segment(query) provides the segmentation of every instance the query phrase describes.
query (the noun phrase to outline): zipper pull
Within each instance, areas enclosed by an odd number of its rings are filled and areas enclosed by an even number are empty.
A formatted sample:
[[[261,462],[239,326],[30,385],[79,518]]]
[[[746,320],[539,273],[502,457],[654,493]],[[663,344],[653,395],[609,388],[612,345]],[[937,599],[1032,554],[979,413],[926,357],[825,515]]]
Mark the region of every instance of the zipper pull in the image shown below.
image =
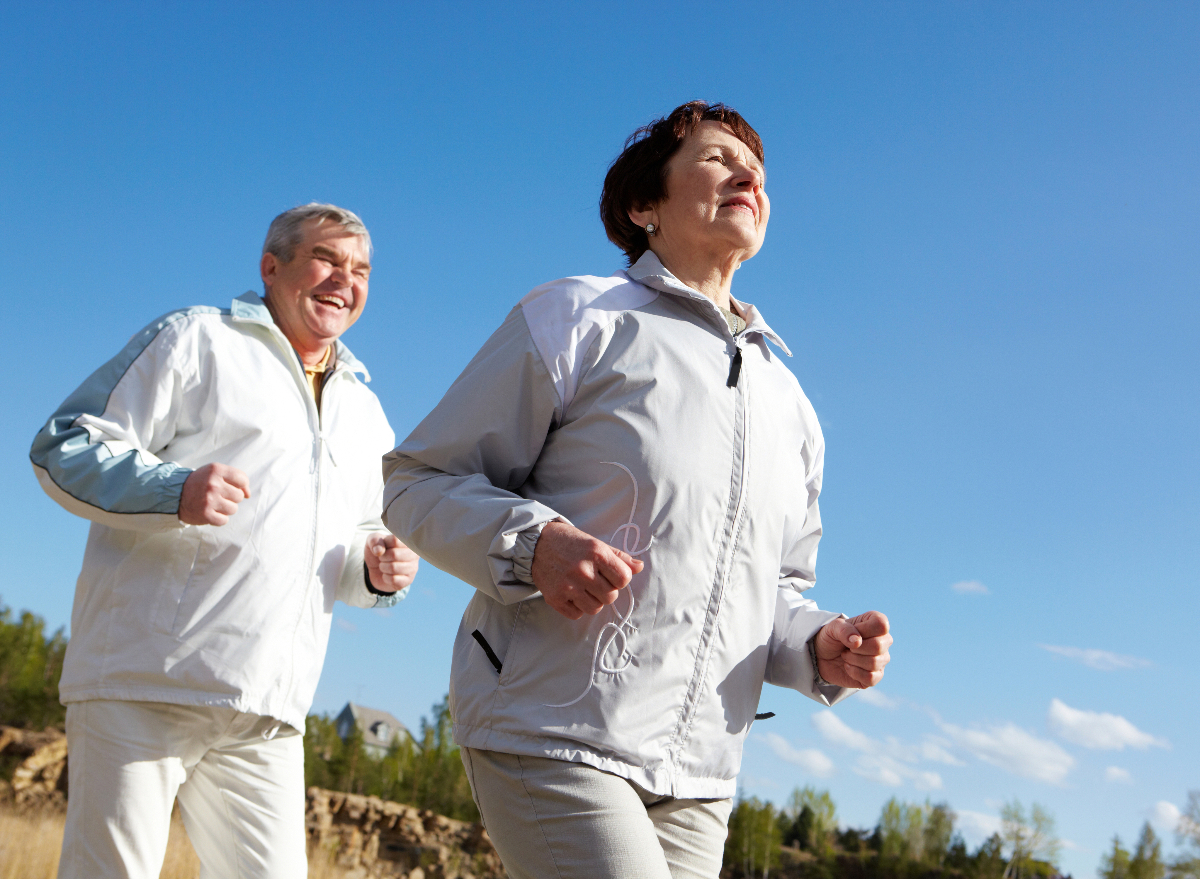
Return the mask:
[[[742,363],[742,349],[738,346],[732,359],[729,375],[727,381],[727,387],[733,388],[737,386],[739,380]]]

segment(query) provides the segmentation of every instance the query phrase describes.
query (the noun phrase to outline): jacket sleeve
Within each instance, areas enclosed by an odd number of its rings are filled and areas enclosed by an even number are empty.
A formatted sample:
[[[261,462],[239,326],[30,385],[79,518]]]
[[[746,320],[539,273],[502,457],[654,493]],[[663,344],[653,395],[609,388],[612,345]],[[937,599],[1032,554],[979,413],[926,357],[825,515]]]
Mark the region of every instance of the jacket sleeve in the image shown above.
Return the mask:
[[[393,606],[407,596],[410,586],[392,593],[376,593],[369,589],[365,561],[365,543],[373,533],[387,533],[379,512],[382,508],[382,480],[377,467],[375,481],[375,490],[371,495],[372,501],[363,512],[363,517],[357,527],[347,553],[347,557],[336,593],[336,598],[351,606],[370,608],[380,607],[385,608]],[[394,437],[389,426],[386,430],[387,436],[383,449],[394,444]],[[386,419],[381,410],[380,417],[386,424]]]
[[[521,532],[560,517],[553,509],[516,493],[534,467],[550,429],[560,416],[558,395],[518,305],[476,355],[436,407],[398,448],[384,457],[384,517],[387,527],[424,559],[502,603],[514,603],[540,594],[516,575],[514,564],[523,560],[528,544],[516,538]]]
[[[814,585],[817,548],[822,531],[818,500],[822,480],[824,444],[815,415],[804,399],[806,413],[811,417],[810,437],[802,448],[806,466],[805,478],[806,498],[803,518],[782,558],[777,593],[776,609],[765,677],[765,682],[796,690],[824,705],[832,705],[850,695],[855,690],[831,685],[817,685],[816,670],[807,644],[824,625],[845,614],[820,610],[815,602],[802,596],[803,592]]]
[[[35,473],[44,490],[67,511],[113,528],[149,531],[161,531],[184,527],[178,517],[182,486],[192,471],[155,455],[170,443],[175,434],[183,396],[197,371],[189,366],[193,345],[181,328],[192,322],[179,319],[178,313],[158,320],[133,337],[120,353],[97,370],[65,400],[34,439],[30,456]]]

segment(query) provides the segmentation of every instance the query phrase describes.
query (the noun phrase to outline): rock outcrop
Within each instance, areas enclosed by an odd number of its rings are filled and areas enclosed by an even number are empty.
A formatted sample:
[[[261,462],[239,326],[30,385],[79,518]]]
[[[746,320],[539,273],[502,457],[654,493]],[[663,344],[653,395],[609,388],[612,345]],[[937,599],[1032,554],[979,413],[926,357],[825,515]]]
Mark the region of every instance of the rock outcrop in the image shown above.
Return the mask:
[[[307,791],[306,828],[311,858],[328,858],[347,879],[504,879],[506,874],[483,826],[455,820],[424,810],[367,796],[311,788]],[[62,731],[52,728],[36,732],[0,725],[0,777],[11,771],[11,782],[0,780],[0,797],[21,809],[65,809],[67,793],[67,739]]]
[[[54,728],[36,732],[0,725],[0,762],[6,769],[15,764],[10,782],[0,781],[0,794],[12,801],[18,808],[45,807],[61,809],[65,807],[67,788],[67,742],[63,732]]]
[[[306,826],[312,857],[327,856],[350,879],[401,877],[405,879],[504,879],[506,874],[486,832],[481,825],[457,821],[428,811],[371,797],[312,788],[307,791]]]

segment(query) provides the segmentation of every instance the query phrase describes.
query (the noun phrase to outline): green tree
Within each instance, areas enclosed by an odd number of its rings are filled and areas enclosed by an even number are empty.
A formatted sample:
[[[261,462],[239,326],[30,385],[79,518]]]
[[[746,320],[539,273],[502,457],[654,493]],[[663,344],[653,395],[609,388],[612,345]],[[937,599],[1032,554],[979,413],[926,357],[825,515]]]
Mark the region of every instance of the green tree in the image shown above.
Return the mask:
[[[760,876],[764,879],[769,879],[770,869],[777,864],[782,838],[774,806],[755,797],[739,799],[731,814],[724,855],[724,866],[733,868],[735,874],[746,879]]]
[[[1188,846],[1188,852],[1179,855],[1171,861],[1169,872],[1172,879],[1200,879],[1200,790],[1191,790],[1189,794],[1188,803],[1176,827],[1177,842]]]
[[[61,628],[47,638],[45,634],[45,624],[42,618],[24,610],[16,621],[9,607],[0,606],[0,724],[35,729],[64,725],[65,709],[59,702],[58,686],[67,640]]]
[[[954,832],[955,814],[945,802],[931,806],[927,800],[925,807],[923,838],[924,859],[931,865],[940,868],[945,864]]]
[[[1056,835],[1054,818],[1042,807],[1035,802],[1027,816],[1019,801],[1015,800],[1004,805],[1001,811],[1001,835],[1010,853],[1010,857],[1004,872],[1005,879],[1019,879],[1023,876],[1043,873],[1057,861],[1060,849],[1060,843]]]
[[[1102,857],[1098,873],[1099,879],[1130,879],[1130,853],[1122,846],[1119,836],[1114,835],[1111,850]]]
[[[974,879],[1000,879],[1005,869],[1006,863],[1003,853],[1004,843],[1000,833],[995,833],[983,842],[972,857],[966,873]]]
[[[796,844],[802,849],[827,854],[831,849],[837,830],[836,807],[832,798],[827,790],[817,790],[811,786],[792,790],[787,806],[780,813],[783,844]]]
[[[1129,879],[1163,879],[1166,869],[1162,857],[1162,844],[1147,821],[1143,827],[1129,863]]]
[[[893,797],[883,807],[880,818],[881,855],[886,858],[900,859],[931,863],[938,867],[944,861],[953,831],[954,814],[946,804],[932,805],[927,801],[924,805],[904,803]]]

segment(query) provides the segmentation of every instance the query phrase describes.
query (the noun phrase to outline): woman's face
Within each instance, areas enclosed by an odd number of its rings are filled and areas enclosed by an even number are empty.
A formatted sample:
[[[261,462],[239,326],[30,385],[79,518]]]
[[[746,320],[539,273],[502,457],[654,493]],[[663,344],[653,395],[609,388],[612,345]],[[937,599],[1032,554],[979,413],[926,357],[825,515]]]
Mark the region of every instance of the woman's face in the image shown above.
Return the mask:
[[[665,184],[666,198],[648,211],[641,211],[658,229],[651,243],[661,242],[676,252],[700,250],[719,259],[734,258],[740,262],[753,256],[762,245],[770,213],[769,201],[764,190],[765,176],[763,166],[746,145],[725,124],[705,120],[697,126],[667,163]]]

